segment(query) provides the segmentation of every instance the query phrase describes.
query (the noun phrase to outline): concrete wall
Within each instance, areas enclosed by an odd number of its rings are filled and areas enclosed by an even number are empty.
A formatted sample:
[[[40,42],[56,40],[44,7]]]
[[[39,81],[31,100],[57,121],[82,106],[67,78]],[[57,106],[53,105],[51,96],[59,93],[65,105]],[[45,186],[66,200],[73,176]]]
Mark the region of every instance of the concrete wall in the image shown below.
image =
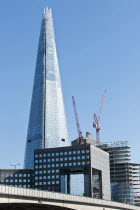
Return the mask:
[[[124,210],[122,209],[129,210],[140,210],[140,208],[138,207],[120,203],[118,203],[110,201],[103,200],[90,198],[77,196],[65,194],[42,191],[30,189],[27,189],[15,187],[0,185],[0,203],[34,203],[38,205],[38,203],[45,204],[60,206],[65,207],[76,210],[106,210],[113,209],[111,210],[119,209]]]
[[[110,178],[110,169],[109,154],[106,152],[92,145],[90,146],[91,158],[91,167],[99,170],[102,172],[102,198],[107,200],[111,200]]]

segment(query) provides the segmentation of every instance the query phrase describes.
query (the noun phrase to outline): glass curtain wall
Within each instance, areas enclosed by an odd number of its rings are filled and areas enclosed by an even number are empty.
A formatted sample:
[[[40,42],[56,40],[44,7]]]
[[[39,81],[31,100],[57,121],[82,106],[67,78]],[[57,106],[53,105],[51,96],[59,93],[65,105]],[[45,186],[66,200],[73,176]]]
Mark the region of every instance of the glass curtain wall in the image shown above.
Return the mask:
[[[31,106],[30,113],[27,136],[25,153],[24,164],[25,169],[34,169],[34,150],[37,149],[49,148],[58,147],[70,146],[70,143],[68,137],[67,125],[66,120],[61,82],[58,62],[56,48],[54,32],[52,14],[51,9],[44,8],[41,27],[36,66],[34,81]]]
[[[102,184],[101,171],[96,169],[92,169],[92,182],[93,190],[92,194],[93,192],[93,197],[96,198],[102,198]]]

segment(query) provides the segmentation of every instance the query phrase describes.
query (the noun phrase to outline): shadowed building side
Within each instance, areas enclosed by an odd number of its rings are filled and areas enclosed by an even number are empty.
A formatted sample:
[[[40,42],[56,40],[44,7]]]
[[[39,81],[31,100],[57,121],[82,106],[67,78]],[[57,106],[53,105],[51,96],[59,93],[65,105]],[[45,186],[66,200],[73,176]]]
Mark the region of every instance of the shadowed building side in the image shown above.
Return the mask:
[[[44,8],[40,36],[38,50],[33,88],[31,105],[27,136],[25,153],[24,164],[24,168],[29,169],[34,169],[34,150],[37,149],[51,148],[56,147],[67,146],[71,145],[68,139],[68,136],[64,106],[59,69],[55,43],[55,39],[53,26],[52,13],[48,8]]]

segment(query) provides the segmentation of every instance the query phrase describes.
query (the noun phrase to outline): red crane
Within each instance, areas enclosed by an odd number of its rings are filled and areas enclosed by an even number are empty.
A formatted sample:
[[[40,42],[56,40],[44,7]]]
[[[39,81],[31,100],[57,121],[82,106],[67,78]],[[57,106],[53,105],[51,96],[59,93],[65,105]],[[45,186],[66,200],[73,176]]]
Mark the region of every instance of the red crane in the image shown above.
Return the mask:
[[[102,110],[104,102],[105,97],[106,89],[105,89],[104,93],[103,93],[100,106],[98,116],[95,114],[93,115],[94,119],[93,126],[96,130],[96,143],[99,144],[100,142],[100,134],[99,136],[100,132],[99,134],[100,130],[99,124]]]
[[[80,146],[82,143],[83,138],[82,133],[80,128],[79,119],[78,121],[78,116],[76,106],[75,100],[73,95],[72,97],[73,105],[75,117],[77,128],[79,138],[78,139]]]

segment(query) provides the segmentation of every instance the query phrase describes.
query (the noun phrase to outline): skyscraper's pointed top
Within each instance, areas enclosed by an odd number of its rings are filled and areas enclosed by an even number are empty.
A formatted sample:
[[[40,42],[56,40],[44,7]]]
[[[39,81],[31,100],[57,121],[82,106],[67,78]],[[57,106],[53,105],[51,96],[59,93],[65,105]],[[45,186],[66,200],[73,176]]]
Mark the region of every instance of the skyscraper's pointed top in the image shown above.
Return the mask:
[[[47,18],[47,15],[50,13],[52,13],[52,10],[50,9],[46,6],[47,7],[43,7],[43,16],[42,14],[43,18]]]

